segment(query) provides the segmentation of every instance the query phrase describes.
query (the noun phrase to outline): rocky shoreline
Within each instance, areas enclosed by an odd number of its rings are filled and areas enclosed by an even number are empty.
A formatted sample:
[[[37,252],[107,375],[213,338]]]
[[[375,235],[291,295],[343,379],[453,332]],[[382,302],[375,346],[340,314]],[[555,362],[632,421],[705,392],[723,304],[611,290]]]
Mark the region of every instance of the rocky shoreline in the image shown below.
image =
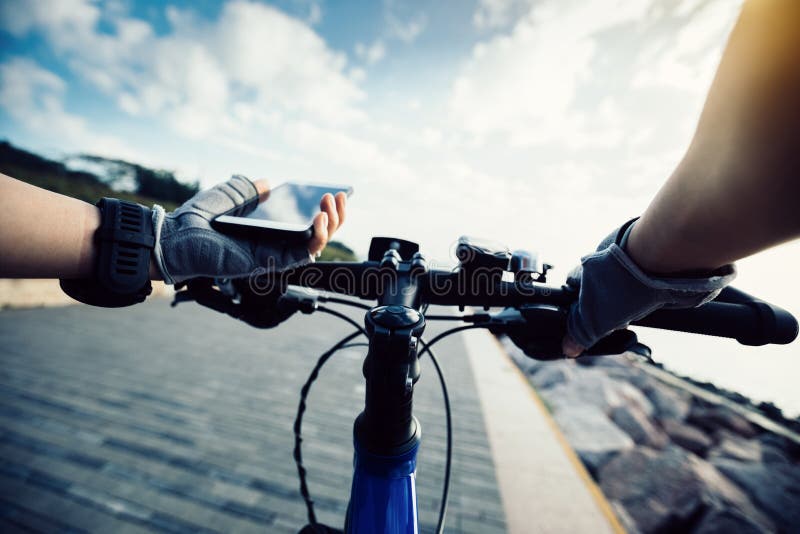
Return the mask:
[[[761,410],[757,413],[781,424],[782,429],[763,417],[749,417],[732,403],[752,409],[759,407],[740,395],[716,390],[711,385],[694,383],[715,394],[692,393],[692,387],[679,387],[659,377],[664,371],[654,370],[652,364],[629,355],[540,362],[527,357],[506,339],[501,342],[538,392],[564,434],[614,508],[624,527],[630,532],[797,532],[800,527],[800,439],[779,411]]]

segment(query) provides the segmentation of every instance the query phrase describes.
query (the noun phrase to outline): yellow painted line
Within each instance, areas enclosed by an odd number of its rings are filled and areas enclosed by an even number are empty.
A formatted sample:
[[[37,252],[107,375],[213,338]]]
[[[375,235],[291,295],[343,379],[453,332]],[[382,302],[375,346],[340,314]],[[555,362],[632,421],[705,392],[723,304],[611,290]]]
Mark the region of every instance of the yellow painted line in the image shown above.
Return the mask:
[[[570,462],[588,489],[599,509],[609,523],[613,531],[619,534],[625,534],[625,530],[614,513],[612,507],[575,452],[558,426],[536,390],[494,335],[492,338],[506,358],[510,360],[511,366],[515,371],[519,379],[523,381],[535,403],[539,408]]]

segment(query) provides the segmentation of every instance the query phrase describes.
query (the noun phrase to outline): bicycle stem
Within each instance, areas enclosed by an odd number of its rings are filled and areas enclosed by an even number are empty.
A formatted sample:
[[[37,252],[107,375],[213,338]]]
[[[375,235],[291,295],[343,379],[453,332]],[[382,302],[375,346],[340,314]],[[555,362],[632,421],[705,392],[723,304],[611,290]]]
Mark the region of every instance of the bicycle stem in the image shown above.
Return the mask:
[[[363,372],[366,382],[365,405],[354,424],[355,460],[350,502],[344,529],[349,534],[391,529],[398,532],[418,533],[415,481],[416,457],[421,438],[421,428],[413,413],[413,388],[421,375],[417,347],[425,326],[424,315],[418,311],[420,296],[415,273],[425,266],[412,267],[407,263],[401,263],[398,252],[390,248],[381,263],[381,272],[396,275],[395,282],[378,296],[378,305],[365,314],[365,328],[369,341],[369,349],[363,365]]]
[[[419,442],[419,425],[412,413],[413,399],[413,389],[420,376],[420,367],[417,354],[418,341],[425,328],[424,316],[415,308],[419,301],[419,290],[417,279],[408,265],[394,261],[396,252],[390,249],[384,257],[386,268],[396,275],[392,289],[379,297],[378,305],[365,314],[365,325],[369,338],[369,350],[363,365],[363,374],[366,380],[365,408],[356,420],[354,427],[354,439],[366,450],[373,454],[391,456],[400,455]]]

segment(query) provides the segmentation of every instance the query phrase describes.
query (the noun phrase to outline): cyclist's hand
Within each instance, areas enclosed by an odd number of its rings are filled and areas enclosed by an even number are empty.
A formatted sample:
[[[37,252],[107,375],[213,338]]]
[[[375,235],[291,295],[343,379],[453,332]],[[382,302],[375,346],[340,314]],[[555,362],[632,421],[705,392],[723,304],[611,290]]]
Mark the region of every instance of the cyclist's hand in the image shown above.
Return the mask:
[[[735,267],[731,265],[724,266],[707,277],[668,278],[651,276],[640,269],[619,244],[628,223],[608,236],[599,246],[596,252],[582,258],[581,265],[571,272],[567,280],[568,285],[579,290],[578,299],[571,306],[567,322],[567,333],[562,342],[562,352],[569,357],[576,357],[611,332],[625,327],[633,321],[646,316],[659,308],[686,308],[698,306],[715,298],[719,292],[735,278]]]
[[[260,201],[265,201],[269,195],[269,185],[263,180],[252,182],[243,176],[235,175],[230,180],[199,193],[187,201],[174,212],[167,214],[159,207],[154,208],[154,223],[157,243],[155,250],[156,264],[166,283],[172,284],[196,277],[234,278],[249,276],[256,267],[278,270],[308,262],[313,255],[321,251],[344,220],[346,196],[341,193],[335,198],[328,193],[323,197],[320,204],[321,212],[314,218],[314,236],[306,245],[296,245],[262,239],[257,240],[231,236],[217,232],[211,226],[211,222],[216,216],[232,211],[232,215],[242,216],[251,212]]]
[[[320,202],[320,208],[321,212],[315,216],[313,223],[314,229],[314,233],[308,244],[308,249],[310,254],[315,255],[319,254],[325,247],[329,239],[344,222],[346,214],[346,194],[343,192],[338,192],[335,196],[328,193],[323,196]]]

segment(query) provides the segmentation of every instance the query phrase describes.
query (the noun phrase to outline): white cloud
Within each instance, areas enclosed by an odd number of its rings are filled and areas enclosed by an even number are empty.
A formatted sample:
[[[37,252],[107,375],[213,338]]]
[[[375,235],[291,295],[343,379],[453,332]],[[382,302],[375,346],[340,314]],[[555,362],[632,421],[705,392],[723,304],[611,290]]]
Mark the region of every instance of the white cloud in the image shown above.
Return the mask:
[[[702,93],[707,90],[720,57],[725,36],[729,33],[738,12],[737,7],[740,1],[710,1],[699,5],[695,2],[685,2],[673,16],[686,21],[676,32],[669,34],[668,43],[659,40],[646,47],[642,52],[636,68],[637,73],[633,80],[633,86],[638,88],[670,86],[689,93]]]
[[[57,53],[66,56],[73,69],[104,92],[117,99],[119,107],[128,113],[165,117],[168,124],[181,134],[196,138],[207,136],[220,129],[233,131],[237,125],[228,119],[231,106],[242,102],[335,124],[364,119],[357,103],[365,96],[346,69],[347,61],[343,54],[330,50],[322,39],[303,22],[271,7],[246,1],[233,1],[224,5],[219,21],[201,22],[189,12],[168,8],[167,13],[173,32],[158,37],[148,24],[118,11],[103,12],[91,2],[69,1],[35,2],[30,10],[25,1],[10,1],[3,6],[5,26],[17,36],[35,30],[42,31]],[[105,19],[115,31],[101,33],[98,22]]]
[[[480,0],[476,9],[473,15],[473,24],[480,29],[494,29],[504,27],[511,23],[521,15],[527,12],[533,3],[533,0]]]
[[[322,21],[323,14],[322,9],[319,3],[315,1],[311,1],[308,6],[308,14],[305,20],[309,25],[314,26],[318,24]]]
[[[597,50],[595,35],[609,28],[640,18],[648,5],[642,2],[630,3],[625,2],[593,3],[571,1],[557,2],[538,3],[517,23],[509,34],[502,34],[475,45],[471,57],[454,83],[450,105],[452,113],[466,130],[481,138],[498,134],[506,136],[513,144],[528,145],[556,141],[581,147],[600,139],[586,130],[609,128],[603,116],[589,116],[576,111],[573,105],[580,87],[590,74],[591,62]]]
[[[387,37],[394,38],[406,43],[410,43],[416,40],[419,35],[425,30],[428,24],[428,18],[426,14],[422,12],[411,12],[408,6],[394,0],[384,0],[384,17],[387,28]]]
[[[18,111],[10,116],[23,128],[40,136],[61,133],[60,147],[135,159],[144,163],[175,168],[179,173],[203,177],[212,183],[233,170],[261,175],[266,161],[271,169],[287,168],[294,172],[309,165],[305,162],[331,157],[343,167],[380,176],[379,165],[396,170],[393,158],[365,139],[366,115],[359,106],[365,95],[358,85],[365,77],[364,69],[349,65],[345,55],[333,50],[307,24],[266,5],[243,1],[227,2],[216,20],[202,20],[190,11],[167,8],[168,32],[158,36],[146,22],[130,17],[124,7],[99,8],[92,2],[77,2],[62,10],[58,2],[41,2],[26,14],[26,2],[12,0],[2,4],[3,23],[21,37],[35,31],[44,37],[58,57],[84,81],[96,86],[123,112],[141,124],[147,122],[150,128],[167,127],[153,136],[164,141],[149,144],[149,156],[138,154],[113,138],[94,133],[85,120],[64,110],[65,83],[55,75],[30,69],[31,79],[47,90],[43,97],[33,97],[32,82],[21,88],[6,84],[6,94],[28,95],[26,105],[12,104]],[[347,131],[350,125],[359,125],[359,132]]]
[[[321,157],[326,161],[338,164],[348,168],[357,170],[374,182],[384,182],[390,179],[412,183],[415,179],[415,172],[397,158],[392,156],[378,141],[367,139],[334,129],[319,126],[307,121],[291,121],[284,124],[283,133],[289,142]]]
[[[366,45],[360,42],[355,44],[355,52],[356,56],[367,64],[372,65],[380,61],[385,57],[386,49],[382,40],[377,40],[371,45]]]
[[[62,79],[51,72],[44,69],[34,62],[23,58],[13,58],[0,65],[0,106],[13,118],[18,121],[25,122],[32,128],[36,130],[42,130],[47,124],[42,120],[48,112],[54,115],[62,115],[61,102],[61,96],[65,89],[65,84]],[[76,124],[80,120],[69,116],[65,122]]]
[[[360,67],[351,67],[348,72],[348,76],[353,82],[357,83],[361,83],[366,79],[367,75],[366,70]]]
[[[211,48],[217,51],[218,58],[233,81],[257,91],[259,101],[266,105],[281,107],[291,111],[298,110],[316,118],[332,122],[344,122],[364,117],[355,105],[365,95],[345,74],[347,61],[345,56],[329,49],[322,38],[301,22],[267,6],[245,2],[231,2],[225,6],[221,19],[216,25]]]
[[[408,20],[402,20],[394,16],[390,16],[387,20],[389,27],[389,35],[398,39],[406,43],[411,43],[424,31],[427,26],[427,17],[424,15],[419,15]]]
[[[17,122],[24,124],[26,128],[51,142],[57,141],[60,147],[82,150],[88,147],[96,154],[119,157],[140,157],[141,155],[113,136],[100,134],[88,126],[84,118],[64,111],[63,101],[66,85],[62,79],[29,59],[16,57],[8,60],[0,65],[0,107]]]
[[[439,150],[480,172],[497,185],[524,184],[506,199],[508,216],[529,221],[536,240],[545,246],[552,260],[563,263],[585,251],[623,218],[640,213],[679,161],[689,139],[728,28],[737,13],[737,6],[723,0],[687,0],[691,7],[655,0],[648,2],[549,0],[526,2],[481,1],[473,15],[475,26],[495,32],[476,44],[452,83],[448,104],[448,119],[435,126],[449,133]],[[677,88],[668,67],[679,63],[691,74]],[[513,228],[502,232],[524,242],[524,231]],[[520,16],[508,15],[529,5],[528,11]],[[466,183],[476,176],[461,172]],[[553,221],[558,221],[558,233],[553,233]],[[419,139],[427,139],[422,128]]]
[[[431,148],[435,148],[441,145],[443,141],[443,134],[441,130],[434,128],[428,127],[423,129],[421,138],[423,143],[427,146]]]
[[[22,36],[34,29],[43,28],[54,33],[51,37],[55,40],[63,39],[71,41],[82,36],[80,34],[93,28],[100,19],[100,10],[96,5],[80,0],[41,0],[21,1],[7,0],[0,4],[0,25],[7,31],[17,37]],[[69,32],[63,35],[57,35],[56,30]]]

